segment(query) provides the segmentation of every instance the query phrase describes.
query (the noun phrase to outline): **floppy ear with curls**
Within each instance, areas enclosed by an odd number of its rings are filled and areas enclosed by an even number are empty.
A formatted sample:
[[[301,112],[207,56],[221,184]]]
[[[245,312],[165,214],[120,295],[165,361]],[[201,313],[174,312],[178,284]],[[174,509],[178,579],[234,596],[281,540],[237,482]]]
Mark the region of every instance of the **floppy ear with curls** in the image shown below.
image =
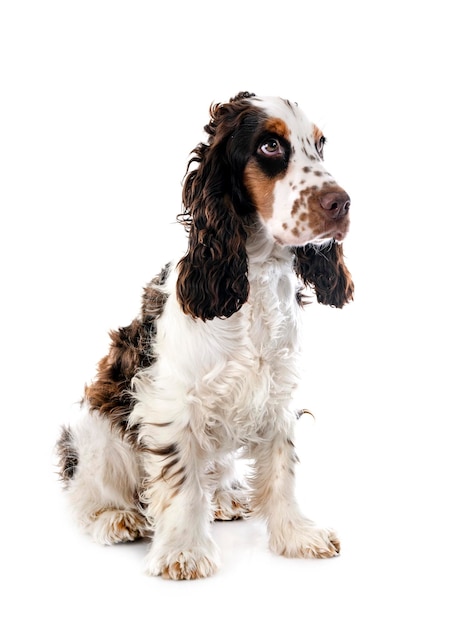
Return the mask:
[[[238,144],[238,128],[248,116],[248,103],[243,101],[252,95],[244,91],[226,104],[217,104],[210,107],[211,120],[204,128],[209,136],[209,144],[200,143],[194,151],[188,167],[195,162],[198,166],[186,175],[183,188],[183,198],[184,212],[177,218],[186,228],[189,234],[188,251],[178,264],[177,298],[184,312],[192,317],[204,320],[229,317],[241,308],[247,299],[249,290],[246,244],[247,236],[242,216],[249,211],[244,201],[241,178],[244,163],[240,162],[243,156],[234,155]]]
[[[305,284],[311,286],[314,290],[319,303],[341,308],[353,298],[354,285],[350,273],[345,264],[342,245],[334,241],[324,245],[308,244],[304,247],[294,248],[294,269]]]

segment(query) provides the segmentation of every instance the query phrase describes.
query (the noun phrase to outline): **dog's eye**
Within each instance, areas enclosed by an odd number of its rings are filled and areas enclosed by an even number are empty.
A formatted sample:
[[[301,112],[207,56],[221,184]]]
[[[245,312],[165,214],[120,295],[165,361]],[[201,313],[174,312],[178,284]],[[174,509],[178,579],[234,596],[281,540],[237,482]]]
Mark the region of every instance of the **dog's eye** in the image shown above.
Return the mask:
[[[321,136],[319,140],[316,143],[316,148],[319,155],[322,160],[323,158],[323,154],[324,146],[326,142],[326,138],[323,136]]]
[[[258,151],[264,155],[270,157],[278,157],[284,155],[284,150],[280,143],[278,139],[274,138],[270,138],[259,145]]]

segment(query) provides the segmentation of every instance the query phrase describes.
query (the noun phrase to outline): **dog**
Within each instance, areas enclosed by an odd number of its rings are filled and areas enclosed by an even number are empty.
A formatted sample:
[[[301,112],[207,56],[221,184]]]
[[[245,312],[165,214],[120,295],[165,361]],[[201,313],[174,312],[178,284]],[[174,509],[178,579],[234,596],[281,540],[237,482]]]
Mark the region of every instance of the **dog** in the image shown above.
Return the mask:
[[[253,515],[266,520],[270,550],[288,557],[333,557],[339,553],[340,544],[333,530],[320,528],[302,514],[294,497],[296,454],[293,442],[297,413],[291,402],[299,380],[302,311],[307,286],[322,304],[340,308],[353,298],[354,285],[344,260],[342,243],[349,229],[350,198],[323,166],[324,135],[293,102],[277,97],[260,97],[242,91],[227,102],[211,105],[209,123],[204,127],[208,141],[199,143],[191,155],[182,187],[183,209],[177,220],[185,227],[188,245],[183,258],[169,263],[144,289],[140,313],[130,325],[112,332],[109,352],[99,363],[96,379],[85,388],[81,416],[75,425],[63,427],[57,444],[59,471],[77,519],[98,543],[109,544],[153,536],[146,562],[147,573],[173,579],[193,579],[211,576],[219,566],[219,553],[212,536],[212,519],[229,520]],[[238,458],[250,460],[248,477],[238,475]]]

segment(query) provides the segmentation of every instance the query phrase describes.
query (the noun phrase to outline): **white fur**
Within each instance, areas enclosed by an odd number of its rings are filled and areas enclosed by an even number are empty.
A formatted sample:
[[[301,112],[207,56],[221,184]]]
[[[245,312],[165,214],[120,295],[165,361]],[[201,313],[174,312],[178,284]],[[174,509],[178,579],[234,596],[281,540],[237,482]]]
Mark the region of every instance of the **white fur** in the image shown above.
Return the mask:
[[[307,211],[308,201],[307,195],[303,196],[302,192],[307,192],[313,186],[325,183],[336,186],[336,182],[330,173],[326,171],[314,144],[313,133],[314,125],[297,105],[276,97],[265,97],[260,99],[255,99],[254,104],[258,105],[269,115],[284,121],[290,130],[289,139],[293,153],[286,174],[275,183],[272,216],[266,219],[267,232],[278,241],[286,245],[303,245],[308,242],[322,243],[333,235],[329,232],[320,234],[314,232],[309,226],[307,221],[300,221],[285,207],[292,207],[295,201],[299,202],[303,208],[298,212]]]
[[[255,512],[267,518],[271,545],[276,552],[294,556],[336,553],[327,532],[316,528],[300,515],[294,502],[293,468],[295,457],[290,444],[296,417],[290,405],[298,378],[299,308],[295,302],[297,284],[292,269],[291,253],[259,234],[248,242],[250,293],[249,300],[241,311],[224,320],[200,321],[183,315],[174,296],[174,273],[166,287],[170,294],[163,316],[159,319],[156,349],[160,359],[149,369],[142,372],[135,384],[137,402],[132,415],[132,422],[141,424],[141,440],[149,447],[162,447],[178,441],[188,477],[182,489],[172,497],[174,490],[167,481],[153,480],[161,472],[162,462],[149,452],[144,457],[145,473],[151,479],[144,495],[148,504],[148,516],[155,521],[155,536],[147,564],[147,572],[175,577],[174,563],[180,563],[180,577],[200,576],[212,573],[218,565],[216,547],[211,536],[212,496],[207,469],[212,462],[242,447],[248,456],[255,459],[252,500]],[[168,427],[151,426],[170,422]]]
[[[164,290],[169,294],[164,311],[158,321],[155,364],[137,375],[134,385],[136,401],[131,417],[131,425],[140,425],[140,441],[147,451],[141,454],[120,438],[97,412],[87,413],[72,432],[79,455],[78,472],[68,487],[71,500],[81,522],[98,542],[109,543],[129,540],[154,530],[154,537],[146,564],[147,573],[179,579],[209,576],[219,567],[219,556],[210,523],[214,516],[224,519],[246,514],[248,509],[267,520],[270,547],[277,553],[292,557],[333,556],[338,552],[338,543],[331,531],[320,529],[300,513],[294,497],[294,466],[296,458],[292,444],[296,415],[291,405],[298,378],[298,349],[300,345],[300,309],[295,301],[297,285],[289,250],[274,243],[261,231],[248,240],[250,297],[241,310],[227,319],[197,320],[183,314],[175,297],[175,272],[171,273]],[[184,467],[186,479],[178,489],[174,477],[160,477],[166,461],[151,450],[177,444],[181,459],[174,468]],[[244,491],[235,478],[234,455],[238,451],[254,461],[249,491]],[[140,515],[133,494],[140,489],[146,507]]]
[[[128,540],[154,531],[153,541],[146,563],[147,573],[183,580],[211,575],[219,565],[218,551],[212,536],[211,520],[245,516],[249,511],[266,519],[271,549],[290,557],[324,557],[338,554],[338,542],[332,532],[317,527],[301,514],[294,497],[294,467],[296,459],[293,443],[296,414],[291,403],[298,382],[301,310],[296,301],[297,279],[293,270],[292,250],[280,244],[282,223],[290,219],[291,200],[283,199],[294,183],[301,185],[300,172],[308,157],[297,143],[296,160],[276,187],[274,217],[247,238],[249,298],[239,311],[225,319],[200,320],[184,314],[176,297],[176,271],[171,272],[165,284],[159,287],[168,297],[157,323],[153,365],[139,372],[133,382],[134,405],[129,424],[139,429],[139,448],[128,443],[95,411],[86,415],[73,432],[73,442],[78,453],[78,468],[67,489],[80,520],[96,540],[105,543]],[[301,142],[299,126],[310,128],[308,121],[292,108],[264,100],[262,104],[279,117],[288,115],[294,142]],[[234,459],[236,452],[254,461],[247,491],[236,477]],[[304,231],[302,244],[307,242],[310,234]],[[138,496],[144,508],[138,508]],[[315,167],[322,167],[315,158]]]
[[[133,497],[141,481],[140,459],[133,449],[112,430],[107,420],[96,412],[89,413],[85,405],[77,423],[72,426],[73,440],[79,456],[77,476],[70,483],[68,489],[70,503],[77,517],[77,521],[85,528],[98,543],[110,544],[134,539],[145,534],[148,529],[134,502]]]

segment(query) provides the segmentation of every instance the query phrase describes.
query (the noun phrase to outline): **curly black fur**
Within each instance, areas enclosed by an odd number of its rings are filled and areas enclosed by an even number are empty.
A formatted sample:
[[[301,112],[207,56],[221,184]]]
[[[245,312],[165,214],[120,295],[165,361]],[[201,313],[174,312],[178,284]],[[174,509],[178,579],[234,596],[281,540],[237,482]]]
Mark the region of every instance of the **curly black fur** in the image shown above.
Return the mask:
[[[187,173],[183,189],[184,212],[177,219],[183,223],[189,234],[188,252],[178,264],[177,297],[185,313],[202,320],[231,316],[247,301],[249,286],[247,277],[248,263],[246,247],[248,217],[255,211],[242,182],[243,171],[251,151],[249,145],[254,135],[255,128],[260,122],[260,113],[246,100],[253,95],[248,92],[241,92],[227,104],[215,104],[210,108],[211,119],[204,128],[208,135],[208,144],[200,143],[193,152],[188,168],[194,163],[198,164],[197,168]]]
[[[322,246],[308,244],[303,247],[293,249],[294,255],[294,270],[306,285],[310,285],[314,290],[319,303],[341,308],[353,298],[354,285],[350,274],[344,262],[342,245],[335,242]]]

